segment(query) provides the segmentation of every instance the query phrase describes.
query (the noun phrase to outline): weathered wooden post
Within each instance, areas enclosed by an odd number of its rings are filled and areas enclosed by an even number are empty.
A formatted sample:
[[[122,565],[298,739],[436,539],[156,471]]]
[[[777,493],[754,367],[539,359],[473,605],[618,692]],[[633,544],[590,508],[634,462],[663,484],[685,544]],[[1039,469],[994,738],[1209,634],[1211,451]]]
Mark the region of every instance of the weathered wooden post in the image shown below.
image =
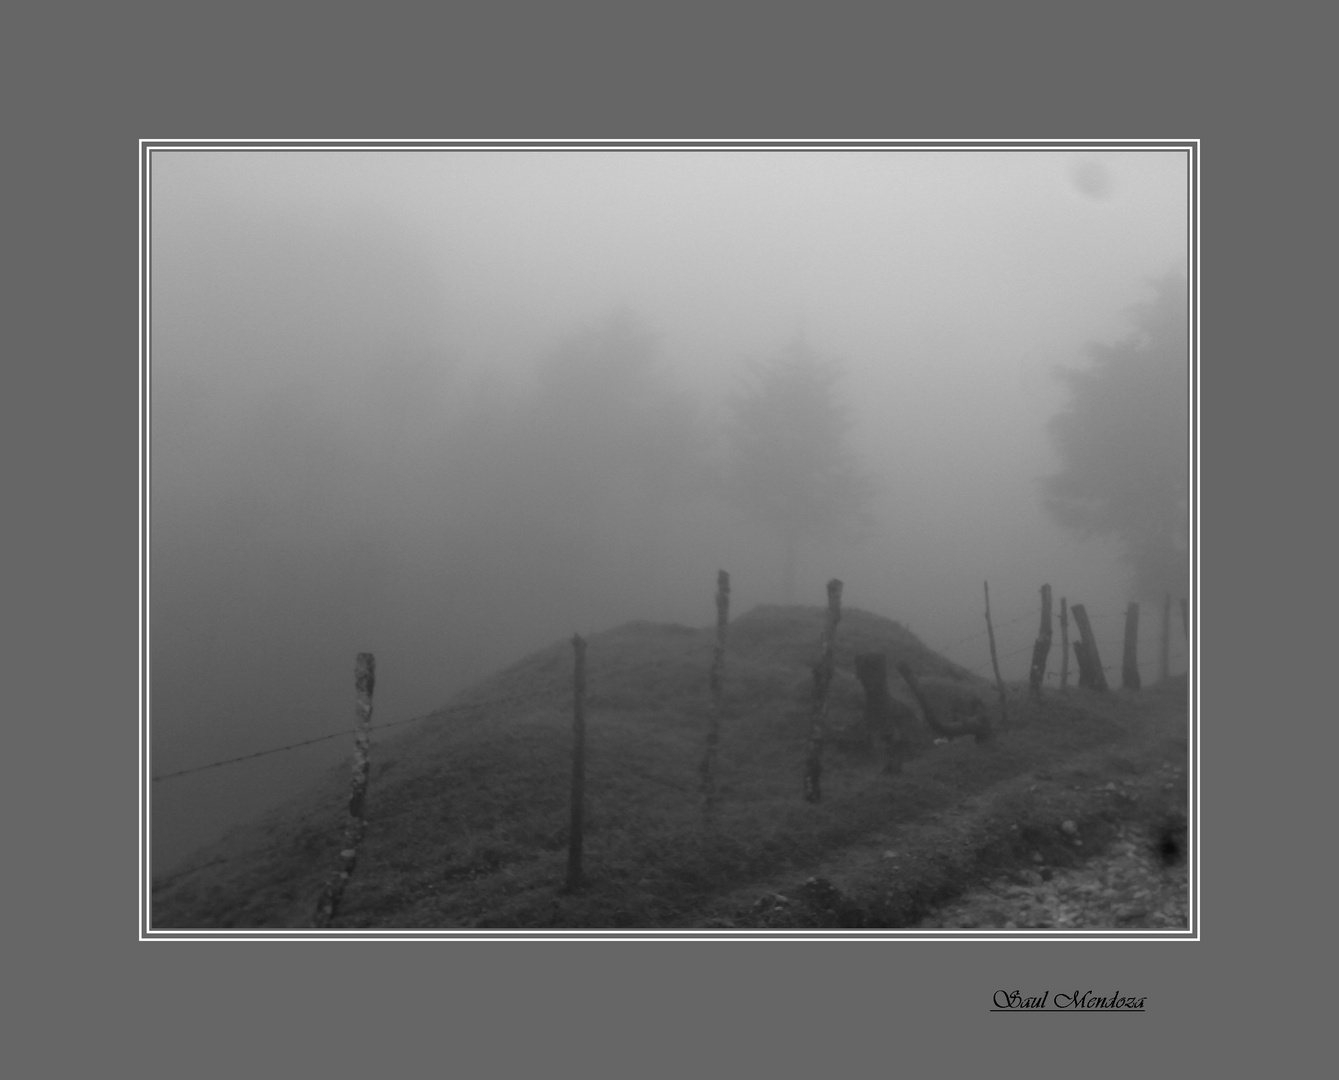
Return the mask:
[[[827,583],[828,605],[824,629],[820,642],[820,657],[813,667],[813,696],[811,710],[811,725],[804,779],[804,797],[811,802],[821,801],[822,752],[825,735],[827,695],[834,669],[834,645],[836,628],[840,620],[843,582],[834,578]]]
[[[1001,727],[1007,727],[1009,722],[1007,710],[1007,700],[1005,688],[998,665],[996,646],[990,612],[988,582],[983,582],[985,597],[985,617],[987,626],[991,659],[995,677],[1001,710]]]
[[[1108,687],[1097,646],[1084,605],[1076,604],[1071,608],[1081,639],[1074,643],[1074,649],[1079,666],[1079,686],[1106,692]]]
[[[365,831],[365,804],[368,781],[372,699],[375,681],[375,661],[372,653],[358,653],[355,666],[355,713],[357,721],[353,758],[351,790],[338,867],[329,877],[317,906],[314,922],[316,928],[328,927],[337,914],[345,890],[356,864],[358,847]]]
[[[1083,651],[1083,643],[1081,639],[1076,639],[1072,644],[1073,652],[1077,663],[1078,671],[1076,682],[1080,688],[1091,687],[1089,666]]]
[[[1161,635],[1159,659],[1159,682],[1168,681],[1170,668],[1169,660],[1170,644],[1170,616],[1171,606],[1170,593],[1166,592],[1164,598],[1164,603],[1162,612]]]
[[[1122,666],[1122,688],[1139,690],[1141,686],[1137,657],[1137,639],[1139,619],[1139,604],[1132,601],[1127,608],[1125,623]]]
[[[584,882],[582,865],[584,817],[585,739],[584,701],[586,676],[585,664],[586,641],[575,633],[572,639],[574,653],[573,746],[569,845],[566,887],[568,891],[577,890]]]
[[[1067,690],[1069,671],[1069,652],[1067,599],[1062,597],[1060,603],[1060,621],[1062,642],[1061,651],[1061,661],[1060,688],[1062,692]]]
[[[709,676],[711,701],[706,750],[701,766],[703,802],[708,809],[712,806],[715,796],[715,763],[719,741],[723,701],[723,677],[729,612],[730,579],[727,571],[719,570],[716,597],[717,621],[717,634]]]
[[[1039,699],[1041,695],[1047,662],[1052,645],[1051,590],[1050,584],[1044,584],[1041,588],[1042,607],[1039,633],[1034,646],[1030,674],[1030,689],[1033,696]]]

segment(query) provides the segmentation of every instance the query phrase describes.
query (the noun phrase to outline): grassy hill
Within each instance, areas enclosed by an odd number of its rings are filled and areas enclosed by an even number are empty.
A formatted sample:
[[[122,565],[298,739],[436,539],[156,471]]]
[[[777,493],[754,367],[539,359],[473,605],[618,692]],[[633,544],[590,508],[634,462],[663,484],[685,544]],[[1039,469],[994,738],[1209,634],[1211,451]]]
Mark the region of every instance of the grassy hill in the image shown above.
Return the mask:
[[[937,655],[898,623],[858,610],[846,610],[838,629],[822,803],[801,799],[811,675],[825,612],[817,608],[761,606],[730,624],[716,809],[705,814],[698,788],[709,706],[707,676],[716,631],[638,621],[590,637],[588,651],[585,888],[565,894],[570,780],[572,649],[567,641],[542,650],[477,685],[413,728],[373,743],[365,836],[336,928],[906,926],[990,873],[1015,864],[1068,866],[1096,853],[1122,822],[1184,823],[1187,726],[1185,683],[1139,692],[1050,691],[1040,703],[1010,687],[1010,723],[987,745],[968,739],[936,744],[923,728],[903,773],[887,776],[859,727],[864,695],[854,676],[854,655],[878,650],[889,656],[893,694],[912,700],[894,667],[905,660],[921,675],[969,689],[998,710],[995,688]],[[170,880],[154,883],[151,920],[155,928],[308,927],[325,877],[335,865],[348,789],[348,769],[338,769],[281,809],[202,852]],[[1180,765],[1179,782],[1167,786],[1167,770]]]

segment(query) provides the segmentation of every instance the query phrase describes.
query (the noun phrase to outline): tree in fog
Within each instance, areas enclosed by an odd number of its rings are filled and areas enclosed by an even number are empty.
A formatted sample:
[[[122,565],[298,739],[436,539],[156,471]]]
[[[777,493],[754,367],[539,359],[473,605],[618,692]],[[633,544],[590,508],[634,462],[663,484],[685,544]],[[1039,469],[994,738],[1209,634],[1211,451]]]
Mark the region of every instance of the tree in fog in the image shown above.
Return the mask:
[[[495,562],[505,543],[516,573],[525,573],[533,587],[567,594],[576,591],[593,602],[608,592],[628,602],[654,594],[674,539],[675,517],[704,489],[703,436],[697,400],[673,382],[663,361],[659,336],[631,312],[619,311],[560,338],[538,358],[534,383],[486,419],[491,430],[475,444],[478,475],[487,482],[480,518],[491,522],[482,534],[484,562]]]
[[[788,602],[793,598],[796,555],[800,544],[856,534],[872,522],[866,510],[874,488],[847,445],[852,420],[837,391],[842,372],[837,364],[820,356],[800,334],[777,355],[749,368],[746,386],[730,401],[726,424],[726,489],[729,500],[749,518],[770,530],[781,541],[783,598]]]
[[[556,486],[565,499],[592,509],[632,498],[636,501],[672,500],[689,486],[697,470],[701,439],[696,404],[691,395],[671,384],[661,360],[659,336],[632,312],[620,308],[598,323],[583,327],[561,340],[542,360],[529,437],[536,450],[546,456],[544,464],[561,482]]]
[[[1060,525],[1084,535],[1113,535],[1121,540],[1133,573],[1132,587],[1137,596],[1186,595],[1189,509],[1188,462],[1188,391],[1187,282],[1180,274],[1157,281],[1152,300],[1134,309],[1134,332],[1116,344],[1090,346],[1090,365],[1056,372],[1070,393],[1068,406],[1049,421],[1049,431],[1062,463],[1058,472],[1042,480],[1045,507]]]

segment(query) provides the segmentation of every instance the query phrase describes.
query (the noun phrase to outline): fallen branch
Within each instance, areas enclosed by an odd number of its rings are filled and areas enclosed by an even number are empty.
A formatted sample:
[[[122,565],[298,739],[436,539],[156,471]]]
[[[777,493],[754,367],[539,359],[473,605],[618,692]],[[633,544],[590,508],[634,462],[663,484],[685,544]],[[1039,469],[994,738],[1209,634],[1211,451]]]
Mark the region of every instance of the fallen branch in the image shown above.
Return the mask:
[[[953,719],[947,722],[941,717],[910,665],[905,662],[898,662],[897,670],[907,684],[920,707],[928,727],[938,738],[953,739],[970,735],[979,743],[991,741],[994,733],[987,713],[981,712],[982,704],[980,698],[974,694],[962,699],[955,698],[952,707]],[[967,719],[959,719],[962,715],[960,709],[966,709]]]

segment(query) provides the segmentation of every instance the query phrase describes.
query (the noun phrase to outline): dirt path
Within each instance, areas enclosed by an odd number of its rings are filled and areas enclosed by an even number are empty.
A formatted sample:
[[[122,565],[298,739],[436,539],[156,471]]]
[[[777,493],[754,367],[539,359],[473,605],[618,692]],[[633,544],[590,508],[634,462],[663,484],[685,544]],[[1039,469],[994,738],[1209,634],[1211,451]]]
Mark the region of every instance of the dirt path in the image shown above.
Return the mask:
[[[1057,759],[968,795],[953,807],[880,830],[794,876],[769,882],[750,894],[737,890],[715,909],[706,925],[721,927],[785,927],[963,929],[1188,929],[1189,897],[1186,758],[1183,734],[1156,721],[1131,728],[1122,741]]]
[[[1121,928],[1186,929],[1189,924],[1188,860],[1181,841],[1173,836],[1154,836],[1147,829],[1123,828],[1107,852],[1077,868],[1054,871],[1024,869],[1001,876],[928,915],[916,924],[918,928],[1051,928],[1060,929]]]

